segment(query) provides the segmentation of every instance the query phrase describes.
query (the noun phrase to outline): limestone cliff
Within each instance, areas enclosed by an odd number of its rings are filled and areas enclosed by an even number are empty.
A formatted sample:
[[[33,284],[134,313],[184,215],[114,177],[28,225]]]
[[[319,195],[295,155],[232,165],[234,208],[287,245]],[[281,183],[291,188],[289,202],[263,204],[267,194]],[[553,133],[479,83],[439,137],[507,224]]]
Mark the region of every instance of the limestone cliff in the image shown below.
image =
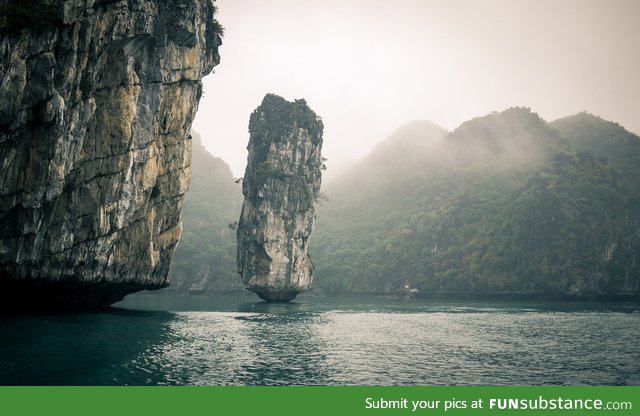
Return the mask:
[[[20,305],[76,307],[107,305],[136,290],[165,287],[171,259],[180,235],[183,195],[189,186],[191,151],[189,132],[202,90],[201,79],[219,62],[218,47],[221,43],[212,0],[34,0],[29,7],[48,7],[42,24],[33,19],[31,27],[12,27],[11,8],[27,7],[21,0],[10,0],[0,37],[0,302],[5,307]]]
[[[302,99],[292,103],[269,93],[250,117],[249,129],[248,162],[243,181],[244,202],[237,232],[238,246],[238,269],[247,288],[268,301],[289,301],[299,293],[308,289],[312,281],[313,267],[307,251],[309,238],[313,230],[315,218],[314,204],[320,190],[323,161],[321,154],[323,123]]]

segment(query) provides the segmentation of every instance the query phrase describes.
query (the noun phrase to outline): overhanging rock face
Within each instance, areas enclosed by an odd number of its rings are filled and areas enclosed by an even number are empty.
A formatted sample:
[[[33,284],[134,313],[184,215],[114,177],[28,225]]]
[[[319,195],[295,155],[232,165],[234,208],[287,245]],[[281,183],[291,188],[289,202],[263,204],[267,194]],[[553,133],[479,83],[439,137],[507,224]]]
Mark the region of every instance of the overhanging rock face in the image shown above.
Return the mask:
[[[218,48],[221,44],[212,1],[162,0],[53,0],[56,15],[53,24],[0,33],[0,222],[0,302],[4,307],[23,306],[93,307],[107,305],[138,289],[166,287],[171,258],[180,235],[183,195],[189,186],[191,151],[189,132],[202,90],[201,80],[219,61]]]
[[[248,162],[243,182],[244,202],[237,232],[238,244],[238,269],[247,288],[268,301],[289,301],[299,293],[308,289],[312,281],[313,266],[307,252],[309,239],[313,230],[315,218],[314,206],[320,190],[323,161],[321,154],[323,125],[319,117],[309,108],[304,100],[290,102],[269,93],[251,116],[249,126],[250,133]]]

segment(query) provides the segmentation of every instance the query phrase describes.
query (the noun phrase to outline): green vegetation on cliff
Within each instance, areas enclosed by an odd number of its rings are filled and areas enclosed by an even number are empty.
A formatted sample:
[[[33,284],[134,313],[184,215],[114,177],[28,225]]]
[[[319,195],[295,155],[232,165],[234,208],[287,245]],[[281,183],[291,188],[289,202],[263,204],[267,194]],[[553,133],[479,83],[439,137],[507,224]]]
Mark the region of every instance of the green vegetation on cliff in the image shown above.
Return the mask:
[[[423,135],[416,131],[416,123],[402,129],[380,145],[358,166],[325,189],[331,202],[319,208],[317,232],[312,244],[312,255],[317,266],[316,287],[327,292],[395,292],[406,284],[423,294],[446,293],[484,294],[499,293],[541,294],[586,296],[622,294],[638,294],[640,278],[640,211],[637,205],[640,139],[617,125],[583,114],[548,124],[526,108],[513,108],[466,122],[446,137],[429,124],[422,124]]]
[[[222,159],[212,156],[202,145],[199,134],[193,133],[192,177],[190,189],[185,196],[183,216],[183,233],[174,257],[170,279],[171,289],[186,292],[190,290],[225,290],[242,289],[242,285],[236,269],[236,246],[235,231],[228,226],[238,219],[242,202],[241,187],[235,183],[230,168]]]
[[[322,189],[329,199],[318,207],[316,231],[310,245],[315,268],[314,290],[326,293],[358,292],[395,293],[407,284],[425,294],[525,294],[584,297],[640,294],[640,138],[614,123],[583,113],[548,123],[527,108],[514,108],[468,121],[451,133],[425,121],[404,125],[343,176]],[[239,190],[226,172],[225,187],[220,184],[216,191],[200,189],[206,182],[198,179],[194,145],[194,178],[185,205],[185,235],[176,255],[175,272],[191,266],[190,276],[201,275],[203,284],[212,289],[239,288],[239,279],[235,273],[233,240],[226,226],[237,218],[238,208],[225,219],[215,220],[220,234],[200,232],[209,220],[233,205],[218,208],[204,202],[219,194],[220,200],[239,201]],[[210,253],[222,252],[230,254],[215,261]],[[206,273],[199,272],[196,264],[207,264]],[[205,233],[212,239],[204,245],[200,240]]]
[[[56,6],[44,0],[6,0],[0,2],[0,30],[6,30],[13,33],[17,33],[23,29],[42,29],[59,24],[61,20],[58,15],[58,10]]]

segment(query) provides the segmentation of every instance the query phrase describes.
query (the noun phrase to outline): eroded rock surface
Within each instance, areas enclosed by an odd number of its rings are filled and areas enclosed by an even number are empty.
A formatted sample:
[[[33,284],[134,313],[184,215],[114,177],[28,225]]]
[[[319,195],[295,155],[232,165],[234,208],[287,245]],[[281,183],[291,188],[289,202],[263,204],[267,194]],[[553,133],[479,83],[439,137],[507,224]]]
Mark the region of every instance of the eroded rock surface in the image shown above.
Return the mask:
[[[308,289],[312,281],[313,266],[307,252],[308,242],[313,230],[315,218],[314,205],[320,190],[323,161],[321,154],[323,125],[319,117],[309,108],[304,100],[289,102],[276,95],[268,94],[250,117],[249,129],[248,162],[243,181],[244,202],[237,232],[238,244],[238,269],[247,288],[268,301],[289,301],[299,293]]]
[[[0,269],[0,302],[5,307],[34,303],[42,307],[105,306],[134,291],[165,286],[173,252],[180,236],[183,195],[189,186],[191,151],[189,132],[202,90],[201,79],[219,62],[218,47],[221,43],[211,0],[51,0],[57,14],[52,25],[0,32]]]

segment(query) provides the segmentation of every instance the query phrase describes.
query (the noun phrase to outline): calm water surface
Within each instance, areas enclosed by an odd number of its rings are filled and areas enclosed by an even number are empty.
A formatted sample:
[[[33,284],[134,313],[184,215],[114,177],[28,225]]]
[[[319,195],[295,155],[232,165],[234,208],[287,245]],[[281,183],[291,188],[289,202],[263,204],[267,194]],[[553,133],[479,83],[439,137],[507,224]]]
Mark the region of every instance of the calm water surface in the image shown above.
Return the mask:
[[[100,312],[59,314],[44,316],[0,317],[0,384],[25,385],[274,385],[278,384],[363,385],[450,385],[483,384],[495,385],[582,384],[611,385],[640,385],[640,305],[636,303],[570,303],[458,302],[392,299],[368,297],[334,298],[303,297],[291,304],[265,304],[250,296],[172,296],[143,294],[129,297],[112,309]]]

